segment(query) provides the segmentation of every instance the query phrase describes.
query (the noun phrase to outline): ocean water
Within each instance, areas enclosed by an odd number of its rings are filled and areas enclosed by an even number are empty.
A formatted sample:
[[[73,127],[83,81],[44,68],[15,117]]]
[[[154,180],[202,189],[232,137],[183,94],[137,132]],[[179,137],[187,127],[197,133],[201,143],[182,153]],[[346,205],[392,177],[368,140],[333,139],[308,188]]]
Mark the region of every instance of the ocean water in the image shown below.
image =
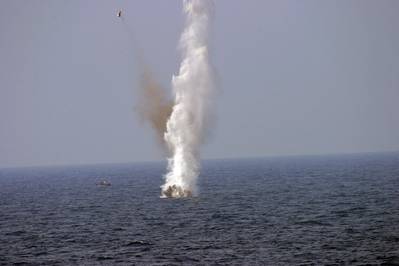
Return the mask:
[[[176,199],[163,199],[159,197],[165,167],[164,163],[147,163],[69,167],[0,169],[0,265],[280,265],[399,265],[399,153],[330,156],[315,156],[205,161],[199,182],[200,194],[198,198]],[[101,187],[95,184],[105,178],[113,185]]]

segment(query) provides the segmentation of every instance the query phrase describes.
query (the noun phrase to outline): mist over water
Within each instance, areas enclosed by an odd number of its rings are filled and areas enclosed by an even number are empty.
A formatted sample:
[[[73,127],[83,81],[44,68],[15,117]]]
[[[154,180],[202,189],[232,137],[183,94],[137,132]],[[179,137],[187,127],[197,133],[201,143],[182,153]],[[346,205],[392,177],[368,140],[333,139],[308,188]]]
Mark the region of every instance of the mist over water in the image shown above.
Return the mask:
[[[165,183],[162,187],[162,196],[167,197],[182,197],[194,195],[198,194],[197,185],[197,179],[200,169],[200,160],[199,153],[200,148],[206,128],[211,106],[211,98],[214,87],[214,81],[212,68],[209,59],[209,28],[211,21],[213,2],[206,0],[187,0],[183,2],[183,9],[186,16],[185,28],[181,36],[180,43],[180,47],[182,55],[182,60],[178,75],[172,77],[172,85],[175,98],[172,113],[166,125],[166,132],[164,137],[168,147],[172,155],[168,160],[168,172],[165,177]]]

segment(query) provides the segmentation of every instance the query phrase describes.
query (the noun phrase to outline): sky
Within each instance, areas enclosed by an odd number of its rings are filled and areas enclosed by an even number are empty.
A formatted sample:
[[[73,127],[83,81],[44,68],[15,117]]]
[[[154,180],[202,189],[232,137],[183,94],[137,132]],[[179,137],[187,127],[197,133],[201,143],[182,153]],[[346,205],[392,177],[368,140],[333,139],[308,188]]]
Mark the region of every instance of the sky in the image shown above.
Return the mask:
[[[211,45],[212,61],[217,73],[219,87],[215,97],[216,111],[210,137],[202,150],[202,158],[218,158],[395,151],[399,150],[399,0],[330,1],[308,0],[301,1],[287,0],[216,0]],[[135,112],[138,82],[137,53],[149,64],[158,80],[169,90],[172,75],[177,73],[180,57],[177,45],[184,21],[181,0],[166,1],[144,0],[139,1],[73,0],[65,1],[43,0],[39,1],[1,0],[0,5],[0,167],[13,167],[37,165],[83,164],[163,160],[165,156],[156,141],[154,133],[149,126],[142,123]],[[119,9],[123,9],[124,23],[115,15]]]

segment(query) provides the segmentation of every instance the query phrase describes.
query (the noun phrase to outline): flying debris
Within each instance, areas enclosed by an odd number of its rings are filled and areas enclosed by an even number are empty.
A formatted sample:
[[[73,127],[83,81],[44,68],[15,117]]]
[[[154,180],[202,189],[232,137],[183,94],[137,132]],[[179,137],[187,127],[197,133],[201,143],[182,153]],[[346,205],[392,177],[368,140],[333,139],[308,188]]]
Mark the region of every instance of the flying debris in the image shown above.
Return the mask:
[[[122,13],[122,11],[120,9],[117,13],[117,17],[121,17]]]
[[[191,191],[189,190],[183,189],[179,186],[175,185],[171,185],[163,191],[162,192],[163,196],[169,198],[175,198],[188,197],[192,197],[193,195]]]

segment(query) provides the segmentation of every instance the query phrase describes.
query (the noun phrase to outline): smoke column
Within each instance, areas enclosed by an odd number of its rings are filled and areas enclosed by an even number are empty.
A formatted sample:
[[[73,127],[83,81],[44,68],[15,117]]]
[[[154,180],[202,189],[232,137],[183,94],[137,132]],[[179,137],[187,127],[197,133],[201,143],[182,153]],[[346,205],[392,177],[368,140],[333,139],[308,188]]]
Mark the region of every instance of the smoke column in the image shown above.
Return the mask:
[[[124,26],[125,31],[127,32],[134,48],[136,66],[139,73],[139,84],[137,94],[135,109],[141,120],[142,121],[148,123],[154,130],[158,139],[158,143],[166,150],[165,147],[164,134],[166,130],[166,123],[169,118],[172,111],[173,103],[167,94],[165,89],[162,87],[153,74],[152,70],[145,59],[144,52],[139,48],[139,43],[136,39],[134,29],[125,21],[124,14],[118,12],[118,17]]]
[[[173,102],[169,100],[164,89],[157,81],[152,74],[149,69],[141,65],[138,67],[142,71],[140,79],[140,83],[138,95],[138,99],[136,105],[136,109],[138,113],[142,120],[148,122],[154,130],[158,138],[160,144],[164,147],[164,134],[166,130],[166,124],[171,114],[172,110]]]
[[[171,153],[171,157],[168,160],[168,172],[165,176],[165,184],[161,186],[163,197],[185,197],[197,194],[197,178],[199,174],[200,166],[199,150],[206,129],[211,103],[212,94],[214,87],[214,81],[212,68],[210,64],[208,47],[209,45],[209,27],[211,22],[213,2],[209,0],[183,0],[183,9],[186,16],[185,28],[181,36],[180,43],[180,47],[182,55],[182,60],[178,75],[172,77],[172,84],[174,95],[174,104],[172,112],[167,122],[164,137],[166,143]]]

